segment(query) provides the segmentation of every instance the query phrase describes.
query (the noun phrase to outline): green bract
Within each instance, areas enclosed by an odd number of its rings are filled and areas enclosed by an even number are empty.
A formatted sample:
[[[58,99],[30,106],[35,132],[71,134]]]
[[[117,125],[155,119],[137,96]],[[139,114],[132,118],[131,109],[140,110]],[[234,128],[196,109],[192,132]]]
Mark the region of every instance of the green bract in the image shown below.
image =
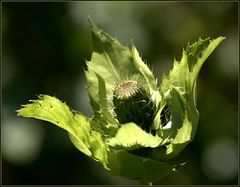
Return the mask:
[[[119,175],[132,179],[140,180],[142,182],[153,182],[162,178],[167,175],[176,168],[178,164],[172,162],[172,158],[176,157],[184,148],[187,144],[193,140],[197,127],[199,115],[196,106],[196,80],[201,67],[206,59],[221,42],[225,38],[221,37],[213,40],[209,39],[200,39],[192,45],[188,45],[186,49],[182,51],[182,57],[181,61],[174,60],[173,68],[170,72],[168,76],[164,76],[160,88],[153,74],[142,60],[137,50],[133,44],[131,50],[123,46],[116,40],[112,38],[97,27],[90,20],[94,50],[90,61],[87,61],[87,69],[85,72],[88,84],[87,88],[94,114],[94,118],[89,118],[80,113],[73,112],[66,104],[61,102],[57,98],[46,95],[40,95],[38,100],[32,100],[30,104],[24,105],[21,109],[17,111],[20,116],[37,118],[43,120],[48,121],[68,131],[71,140],[76,147],[82,152],[88,156],[101,163],[106,170],[112,174]]]

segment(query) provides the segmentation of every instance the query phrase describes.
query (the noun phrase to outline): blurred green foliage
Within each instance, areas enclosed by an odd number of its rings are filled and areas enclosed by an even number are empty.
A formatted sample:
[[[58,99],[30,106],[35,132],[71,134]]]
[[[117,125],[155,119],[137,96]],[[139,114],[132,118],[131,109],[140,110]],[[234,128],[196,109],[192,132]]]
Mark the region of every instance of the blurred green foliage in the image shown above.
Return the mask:
[[[22,104],[27,102],[33,95],[44,94],[55,95],[74,109],[91,116],[91,110],[85,88],[85,80],[83,70],[85,66],[85,60],[89,60],[92,50],[90,34],[87,16],[90,15],[97,25],[113,36],[119,39],[121,43],[130,46],[128,42],[132,39],[145,60],[152,68],[160,81],[163,73],[167,73],[172,66],[173,58],[180,59],[182,48],[186,46],[188,41],[192,43],[199,38],[223,36],[227,38],[211,56],[201,70],[198,81],[198,99],[197,106],[200,113],[200,119],[197,133],[195,139],[180,155],[179,159],[188,163],[177,171],[161,181],[157,184],[237,184],[238,164],[238,128],[237,124],[238,92],[238,2],[80,2],[58,3],[4,3],[2,5],[2,41],[3,51],[2,62],[3,124],[2,128],[3,164],[3,184],[135,184],[137,182],[107,175],[101,167],[80,152],[71,144],[67,133],[41,121],[18,118],[15,111]]]

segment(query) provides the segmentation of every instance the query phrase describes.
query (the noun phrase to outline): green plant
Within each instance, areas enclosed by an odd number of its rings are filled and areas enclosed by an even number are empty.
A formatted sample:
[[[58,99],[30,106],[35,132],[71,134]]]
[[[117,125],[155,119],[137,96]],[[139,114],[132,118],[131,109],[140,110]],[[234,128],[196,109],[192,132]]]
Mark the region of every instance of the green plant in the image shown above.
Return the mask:
[[[182,53],[182,57],[181,61],[174,60],[173,67],[168,76],[163,76],[161,86],[158,86],[157,81],[148,67],[142,60],[137,50],[133,44],[131,52],[128,48],[122,46],[118,41],[112,38],[97,27],[90,21],[90,26],[94,48],[92,55],[91,60],[87,62],[87,69],[85,72],[88,84],[87,88],[94,115],[91,119],[78,112],[71,110],[66,104],[61,102],[57,98],[46,95],[40,95],[38,100],[31,100],[30,104],[25,105],[17,112],[19,116],[36,118],[42,120],[48,121],[66,130],[69,134],[72,143],[82,152],[88,156],[101,163],[106,170],[114,175],[120,175],[132,179],[138,180],[144,183],[154,182],[166,176],[183,163],[176,163],[172,160],[184,149],[187,144],[193,140],[197,127],[199,115],[196,106],[196,83],[198,74],[204,62],[217,46],[221,43],[224,38],[220,37],[216,39],[200,39],[192,45],[188,45]]]

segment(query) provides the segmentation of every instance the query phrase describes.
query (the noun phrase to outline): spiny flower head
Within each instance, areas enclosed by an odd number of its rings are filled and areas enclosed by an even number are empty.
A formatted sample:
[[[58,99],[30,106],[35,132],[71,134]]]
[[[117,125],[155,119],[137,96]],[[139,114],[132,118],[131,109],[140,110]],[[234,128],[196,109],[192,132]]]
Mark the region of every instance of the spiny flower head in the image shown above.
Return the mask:
[[[151,100],[150,96],[145,90],[138,82],[131,80],[127,80],[122,82],[114,89],[113,96],[114,110],[116,114],[116,118],[118,119],[119,123],[124,124],[124,123],[133,122],[140,126],[145,131],[149,132],[151,124],[152,124],[154,116],[156,110],[152,101]]]

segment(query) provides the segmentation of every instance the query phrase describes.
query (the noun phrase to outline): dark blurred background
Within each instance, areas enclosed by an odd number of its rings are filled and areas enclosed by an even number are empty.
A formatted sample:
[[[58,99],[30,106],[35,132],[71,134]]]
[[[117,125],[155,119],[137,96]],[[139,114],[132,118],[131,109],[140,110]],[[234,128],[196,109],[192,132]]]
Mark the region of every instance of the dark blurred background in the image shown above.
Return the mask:
[[[103,168],[97,163],[81,153],[72,145],[66,132],[49,123],[37,120],[21,118],[16,116],[15,110],[19,109],[21,104],[26,104],[29,99],[36,99],[38,94],[46,94],[53,95],[65,102],[72,108],[90,116],[92,115],[91,109],[85,87],[86,82],[84,76],[85,60],[90,60],[92,48],[90,33],[87,18],[89,14],[96,24],[125,45],[130,46],[132,39],[146,62],[151,66],[160,83],[163,73],[167,73],[172,66],[173,58],[180,59],[182,48],[186,46],[188,42],[195,42],[199,38],[225,36],[226,40],[215,50],[204,65],[200,73],[198,81],[198,107],[200,114],[199,126],[195,138],[178,157],[189,162],[186,165],[157,183],[159,184],[238,184],[238,126],[237,122],[238,94],[238,2],[194,2],[87,2],[51,3],[2,3],[2,45],[3,49],[2,64],[3,113],[2,138],[2,175],[3,184],[138,184],[138,182],[106,174]]]

